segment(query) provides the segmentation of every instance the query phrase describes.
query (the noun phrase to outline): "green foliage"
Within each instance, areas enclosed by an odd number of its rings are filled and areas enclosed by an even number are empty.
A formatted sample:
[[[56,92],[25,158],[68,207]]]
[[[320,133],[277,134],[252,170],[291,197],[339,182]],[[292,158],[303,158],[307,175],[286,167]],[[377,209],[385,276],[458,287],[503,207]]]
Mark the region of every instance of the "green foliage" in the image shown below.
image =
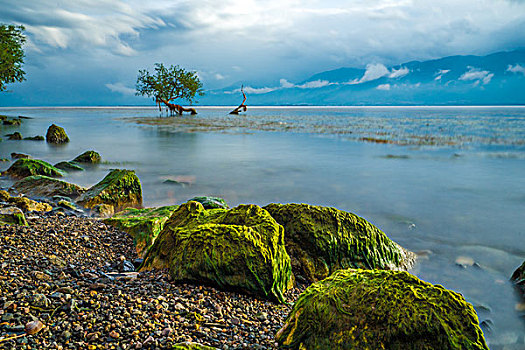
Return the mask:
[[[25,80],[25,73],[22,69],[24,54],[23,48],[22,47],[26,40],[26,39],[22,32],[25,28],[23,26],[7,25],[0,25],[0,91],[6,91],[6,84],[17,82],[21,82]]]
[[[186,100],[191,104],[194,100],[196,95],[203,96],[203,86],[195,72],[191,72],[179,67],[178,65],[174,66],[166,67],[161,63],[155,63],[155,72],[152,76],[147,70],[139,70],[139,74],[137,78],[136,89],[136,95],[152,97],[155,99],[160,98],[166,101],[178,99]]]

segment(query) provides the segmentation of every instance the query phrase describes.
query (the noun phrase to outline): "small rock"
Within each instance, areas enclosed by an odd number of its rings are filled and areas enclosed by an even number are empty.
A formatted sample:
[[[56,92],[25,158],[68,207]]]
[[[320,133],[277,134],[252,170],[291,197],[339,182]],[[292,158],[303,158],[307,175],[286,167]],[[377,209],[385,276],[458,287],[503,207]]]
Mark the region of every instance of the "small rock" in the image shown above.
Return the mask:
[[[32,335],[37,333],[44,328],[44,324],[41,321],[37,320],[36,321],[28,322],[25,326],[25,330],[28,335]]]

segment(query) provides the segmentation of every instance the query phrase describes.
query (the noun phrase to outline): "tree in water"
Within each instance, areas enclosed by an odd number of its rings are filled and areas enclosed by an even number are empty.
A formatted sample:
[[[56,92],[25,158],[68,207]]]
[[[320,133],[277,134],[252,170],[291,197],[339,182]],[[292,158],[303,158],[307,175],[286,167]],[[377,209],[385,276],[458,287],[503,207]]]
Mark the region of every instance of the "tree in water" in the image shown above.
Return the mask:
[[[25,73],[22,69],[23,59],[25,55],[22,47],[26,40],[26,39],[22,32],[25,28],[23,26],[7,25],[2,24],[0,27],[0,91],[6,91],[6,84],[17,82],[21,82],[25,80]]]
[[[241,92],[243,96],[243,100],[241,104],[236,108],[228,114],[237,115],[241,112],[245,112],[247,111],[247,107],[245,103],[247,98],[244,92],[243,87],[242,85],[241,88]]]
[[[160,110],[161,110],[161,104],[165,105],[172,115],[176,114],[181,115],[185,112],[192,114],[197,114],[195,108],[186,108],[172,102],[177,99],[186,100],[191,104],[195,99],[196,95],[203,96],[203,86],[195,72],[191,72],[179,67],[178,65],[174,66],[166,67],[161,63],[155,63],[155,74],[151,74],[146,70],[139,70],[136,86],[136,95],[153,97]]]

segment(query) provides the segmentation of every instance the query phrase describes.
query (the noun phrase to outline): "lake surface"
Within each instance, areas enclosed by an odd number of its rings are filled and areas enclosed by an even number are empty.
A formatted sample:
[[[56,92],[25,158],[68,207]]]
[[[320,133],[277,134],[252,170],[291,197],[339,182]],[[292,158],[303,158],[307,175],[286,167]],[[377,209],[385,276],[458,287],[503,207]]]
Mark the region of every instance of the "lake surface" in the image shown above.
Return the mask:
[[[455,108],[451,107],[364,108],[250,108],[245,116],[228,116],[228,108],[200,107],[198,115],[170,118],[160,117],[156,108],[0,108],[0,114],[32,117],[17,128],[2,126],[3,134],[19,131],[25,136],[45,135],[48,125],[55,123],[65,128],[71,140],[66,146],[49,146],[45,142],[4,140],[0,145],[0,157],[9,158],[11,152],[25,153],[52,163],[70,159],[91,148],[102,155],[104,163],[85,172],[68,174],[65,180],[88,186],[100,181],[111,168],[134,169],[141,180],[145,206],[176,204],[198,195],[212,195],[222,197],[232,206],[242,203],[266,204],[272,202],[300,202],[334,207],[360,215],[375,224],[391,238],[409,250],[424,252],[412,272],[422,279],[462,293],[476,307],[480,320],[491,325],[483,329],[492,349],[502,348],[506,344],[516,344],[512,349],[525,348],[523,312],[517,311],[519,299],[508,279],[525,258],[525,108],[506,107]],[[475,266],[460,267],[456,263],[457,258],[475,261]],[[11,162],[0,165],[4,171]],[[9,182],[4,179],[1,186],[8,186]],[[180,182],[166,184],[168,179]]]

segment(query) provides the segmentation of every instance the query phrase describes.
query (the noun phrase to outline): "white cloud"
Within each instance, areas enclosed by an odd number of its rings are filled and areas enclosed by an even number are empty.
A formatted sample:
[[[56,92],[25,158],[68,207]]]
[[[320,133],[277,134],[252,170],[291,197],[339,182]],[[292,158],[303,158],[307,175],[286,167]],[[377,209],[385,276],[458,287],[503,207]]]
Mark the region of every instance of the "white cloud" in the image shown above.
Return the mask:
[[[330,85],[330,82],[326,80],[317,80],[313,81],[310,81],[300,85],[295,86],[302,89],[304,89],[319,88]]]
[[[280,84],[282,88],[291,88],[295,87],[295,84],[292,83],[283,78],[284,79],[280,79]]]
[[[406,76],[410,71],[409,69],[405,67],[401,67],[400,69],[396,70],[393,68],[392,67],[392,71],[389,75],[389,78],[400,78]]]
[[[249,87],[244,87],[244,91],[247,93],[256,94],[262,94],[271,92],[277,90],[277,88],[268,87],[258,88],[254,88],[247,86]],[[237,90],[235,90],[240,92],[240,89]]]
[[[215,79],[218,80],[224,80],[225,78],[226,77],[219,73],[216,73],[214,76]]]
[[[467,68],[470,69],[459,77],[459,80],[466,81],[475,81],[475,84],[479,84],[481,81],[485,85],[489,83],[494,76],[494,74],[490,72],[485,70],[483,71],[477,68],[468,66],[470,67]]]
[[[135,95],[135,89],[130,88],[124,85],[123,83],[119,82],[114,84],[111,83],[105,84],[105,88],[106,87],[111,90],[111,91],[120,93],[124,95]]]
[[[525,67],[522,66],[518,64],[514,65],[516,66],[509,65],[507,69],[507,71],[514,73],[520,73],[524,75],[525,75]]]
[[[435,73],[436,76],[434,80],[436,81],[441,80],[444,75],[450,72],[450,70],[442,69]]]
[[[355,84],[359,84],[370,81],[376,80],[380,78],[390,74],[390,71],[383,64],[377,63],[379,64],[369,64],[366,66],[366,70],[362,78],[360,79],[355,79],[351,81],[347,83],[351,85]]]
[[[380,84],[382,85],[378,85],[376,89],[378,90],[382,90],[389,91],[391,88],[390,84]]]

